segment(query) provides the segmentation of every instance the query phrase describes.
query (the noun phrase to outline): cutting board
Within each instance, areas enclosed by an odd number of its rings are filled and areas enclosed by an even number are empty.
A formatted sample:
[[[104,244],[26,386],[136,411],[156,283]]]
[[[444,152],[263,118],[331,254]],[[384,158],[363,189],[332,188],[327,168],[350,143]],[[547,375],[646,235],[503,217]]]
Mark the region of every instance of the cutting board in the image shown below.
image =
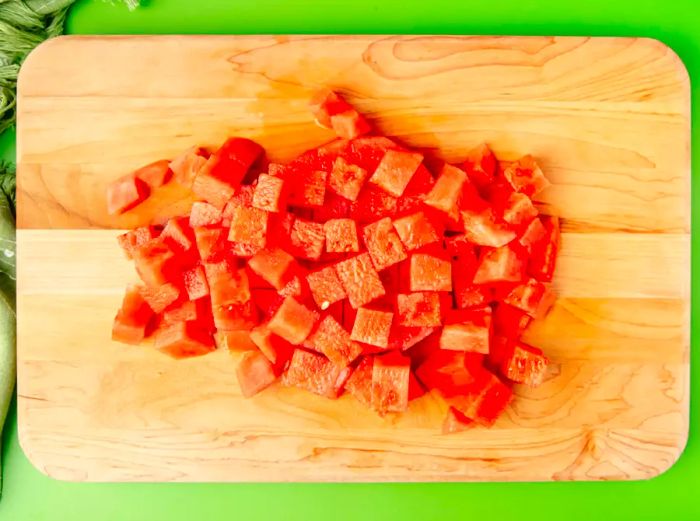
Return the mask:
[[[683,452],[688,431],[689,365],[689,79],[680,58],[657,40],[627,38],[286,36],[133,36],[125,37],[64,37],[40,45],[23,66],[19,83],[18,170],[18,300],[19,440],[28,457],[43,472],[58,479],[97,481],[239,481],[598,480],[650,478],[669,468]],[[554,286],[560,297],[552,313],[529,330],[526,340],[543,348],[553,361],[545,383],[537,389],[515,387],[516,401],[494,427],[446,436],[439,434],[445,405],[431,394],[412,403],[406,415],[379,417],[346,396],[334,401],[276,386],[248,400],[241,397],[235,376],[236,356],[224,351],[176,362],[146,346],[126,346],[110,342],[110,326],[126,284],[137,279],[114,241],[120,229],[186,211],[190,200],[176,187],[167,188],[137,211],[114,220],[106,214],[104,189],[111,180],[155,159],[167,158],[192,145],[215,146],[233,134],[260,140],[274,161],[284,161],[307,148],[329,141],[331,133],[314,125],[305,106],[311,92],[325,85],[339,90],[385,134],[458,162],[470,148],[486,140],[504,161],[532,152],[554,184],[537,203],[544,212],[562,216],[562,250]]]

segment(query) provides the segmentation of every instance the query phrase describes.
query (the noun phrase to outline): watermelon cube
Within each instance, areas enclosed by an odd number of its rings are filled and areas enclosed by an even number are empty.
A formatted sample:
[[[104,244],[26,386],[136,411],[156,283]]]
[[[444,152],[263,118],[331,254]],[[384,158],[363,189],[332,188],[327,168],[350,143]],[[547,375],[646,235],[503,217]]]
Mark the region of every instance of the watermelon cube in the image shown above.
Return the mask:
[[[297,348],[294,352],[288,368],[282,376],[283,385],[297,387],[328,398],[337,398],[351,373],[351,369],[334,364],[323,355]]]
[[[188,300],[183,301],[181,300],[173,303],[164,310],[163,315],[163,322],[170,324],[171,323],[187,321],[196,321],[198,318],[198,311],[196,303]]]
[[[440,298],[436,292],[419,292],[421,293],[401,294],[397,294],[397,308],[399,321],[399,325],[411,327],[437,327],[442,324],[441,317],[441,313]]]
[[[178,261],[175,253],[162,239],[158,238],[146,243],[133,253],[133,257],[136,267],[137,272],[144,283],[150,286],[158,287],[170,281],[175,281],[178,270]]]
[[[145,200],[150,195],[150,189],[146,183],[132,174],[129,174],[118,179],[107,186],[107,210],[110,215],[114,215],[121,214],[133,208]]]
[[[556,300],[556,295],[551,291],[542,283],[534,279],[529,279],[526,283],[516,286],[508,295],[504,300],[505,303],[523,311],[535,319],[540,319],[545,316]]]
[[[316,313],[297,301],[294,297],[286,297],[268,323],[269,330],[286,340],[294,345],[299,345],[309,336],[319,318]]]
[[[540,385],[544,379],[549,361],[543,354],[541,350],[526,344],[518,342],[513,347],[508,357],[502,362],[501,371],[505,377],[514,382],[524,384],[533,387]]]
[[[372,408],[381,415],[391,412],[402,412],[407,410],[408,404],[410,369],[410,358],[396,352],[392,352],[385,355],[374,357],[372,376],[372,395],[371,400]]]
[[[327,172],[320,170],[302,170],[289,181],[289,191],[287,203],[291,206],[310,208],[322,206],[324,202],[327,176]]]
[[[169,219],[160,235],[163,239],[174,251],[185,252],[189,252],[193,246],[195,241],[193,230],[189,225],[187,218],[180,217]]]
[[[385,311],[364,308],[360,307],[357,312],[350,337],[353,340],[374,346],[384,348],[389,347],[389,340],[394,313]]]
[[[473,282],[477,284],[481,284],[507,282],[519,282],[523,280],[525,276],[525,264],[523,260],[514,249],[509,246],[505,246],[497,248],[483,248],[480,254],[478,267],[474,277]]]
[[[292,256],[280,248],[261,249],[248,261],[248,265],[251,270],[274,288],[280,290],[287,284],[298,271],[300,267]]]
[[[250,340],[250,332],[245,330],[239,330],[235,331],[217,331],[214,335],[215,346],[219,349],[229,351],[233,353],[257,350],[257,346]]]
[[[198,227],[194,229],[195,241],[199,255],[202,261],[207,262],[215,260],[223,256],[228,245],[226,239],[225,229],[220,227]]]
[[[445,322],[440,338],[439,345],[441,349],[464,351],[485,354],[489,354],[490,333],[492,310],[487,306],[482,308],[466,310],[449,310],[446,315]]]
[[[344,139],[353,139],[363,134],[370,132],[371,127],[364,117],[355,110],[351,109],[331,116],[331,126],[338,136]]]
[[[225,205],[222,212],[222,226],[230,226],[234,209],[240,206],[251,207],[254,193],[254,187],[250,185],[242,185],[237,192],[237,193],[230,198]]]
[[[270,331],[266,325],[261,325],[253,328],[250,332],[250,339],[270,362],[277,368],[282,368],[291,358],[294,348],[290,343]]]
[[[412,152],[400,150],[388,150],[368,181],[378,186],[393,196],[397,197],[401,196],[423,160],[423,155],[417,152]]]
[[[338,219],[331,219],[325,222],[324,226],[326,250],[328,252],[339,253],[360,252],[356,223],[352,219],[346,218],[340,218]]]
[[[155,313],[160,313],[171,304],[176,301],[180,293],[177,287],[171,283],[167,283],[159,286],[149,286],[141,287],[140,290],[141,295]]]
[[[244,397],[248,398],[258,393],[271,385],[276,380],[277,376],[273,365],[261,352],[246,352],[241,359],[237,368],[236,372],[241,392]]]
[[[231,225],[228,237],[229,242],[230,241],[260,248],[264,248],[266,244],[267,231],[268,225],[268,212],[254,207],[238,206],[233,209],[231,217]]]
[[[141,342],[146,335],[150,321],[153,317],[153,311],[141,294],[141,286],[132,285],[128,286],[121,306],[114,320],[112,332],[112,340],[129,344],[137,344]]]
[[[328,178],[328,182],[329,188],[339,195],[351,201],[356,201],[369,173],[364,169],[347,161],[340,155],[335,161],[331,172]]]
[[[443,422],[442,429],[442,434],[448,434],[465,431],[470,429],[475,425],[474,421],[467,417],[454,407],[450,406]]]
[[[225,331],[242,330],[249,330],[257,324],[258,320],[257,309],[252,301],[248,301],[242,303],[216,304],[212,304],[212,311],[213,321],[216,329]]]
[[[527,226],[518,240],[519,244],[524,247],[528,254],[532,253],[534,247],[545,239],[547,235],[547,231],[540,218],[535,217]]]
[[[512,390],[494,375],[485,370],[484,377],[480,377],[471,390],[461,395],[455,395],[447,398],[448,403],[456,408],[467,417],[474,420],[482,425],[491,426],[503,412],[512,399]]]
[[[531,155],[527,155],[514,162],[507,166],[503,172],[503,176],[510,184],[515,191],[520,192],[529,197],[532,197],[551,185],[551,184],[544,175],[541,169],[535,160]]]
[[[367,252],[334,264],[340,280],[347,294],[352,308],[356,309],[386,294],[385,290],[380,278],[373,266],[371,259]]]
[[[472,183],[482,192],[486,190],[493,182],[495,178],[497,163],[496,157],[488,146],[484,143],[476,147],[469,152],[463,164],[463,167]]]
[[[368,251],[376,270],[380,271],[406,259],[407,255],[399,237],[394,229],[390,218],[386,217],[364,227],[363,232],[363,238]]]
[[[362,352],[362,347],[351,339],[351,335],[330,315],[326,315],[320,322],[314,332],[308,337],[307,342],[310,347],[315,350],[324,354],[332,362],[340,366],[345,367],[355,360]]]
[[[362,190],[357,200],[351,205],[350,216],[359,223],[365,223],[372,222],[379,218],[386,217],[392,217],[396,214],[398,206],[398,199],[390,195],[379,187],[370,185]]]
[[[504,222],[498,219],[491,207],[475,209],[462,209],[461,213],[465,234],[470,242],[481,246],[498,247],[504,246],[510,242],[516,237],[516,233]]]
[[[132,259],[135,251],[148,242],[157,237],[159,234],[156,228],[152,226],[142,226],[119,235],[117,238],[119,244],[128,259]]]
[[[200,264],[182,273],[183,275],[183,283],[189,299],[192,300],[196,300],[209,295],[209,288],[204,269]]]
[[[438,242],[440,237],[436,229],[423,211],[420,211],[394,220],[393,225],[402,243],[408,251],[416,250],[424,246]]]
[[[467,175],[464,171],[452,165],[445,164],[442,169],[433,187],[424,200],[426,204],[446,214],[453,219],[459,219],[458,204],[465,186],[468,182]]]
[[[323,224],[317,223],[300,218],[296,218],[293,222],[289,238],[290,250],[293,255],[300,258],[312,260],[319,260],[324,250],[325,234]]]
[[[245,268],[237,269],[233,267],[226,261],[222,261],[217,263],[205,263],[204,267],[209,288],[211,300],[213,305],[242,304],[248,302],[251,296],[249,282]]]
[[[173,174],[175,181],[184,186],[191,187],[194,179],[196,175],[206,162],[209,155],[206,150],[198,146],[193,146],[183,152],[169,163],[169,167]]]
[[[425,253],[413,253],[410,258],[410,288],[412,292],[419,291],[452,291],[452,285],[451,262],[443,257]]]
[[[509,338],[519,338],[531,323],[532,319],[526,312],[502,302],[499,302],[494,308],[492,317],[493,331],[494,336]]]
[[[252,201],[252,206],[270,212],[281,212],[284,208],[284,179],[263,173],[258,178],[254,191]]]
[[[528,196],[518,192],[511,192],[507,194],[504,192],[498,192],[499,195],[492,200],[500,215],[503,220],[512,227],[519,228],[527,225],[538,215],[538,211]]]
[[[306,278],[313,298],[316,303],[321,310],[326,310],[330,305],[347,297],[346,293],[335,269],[333,266],[328,266],[319,270],[309,273]]]
[[[235,193],[249,168],[263,152],[262,147],[250,140],[242,138],[229,138],[217,151],[212,154],[203,166],[199,169],[192,186],[192,190],[198,198],[211,203],[218,208],[223,208]]]
[[[348,103],[337,93],[328,89],[322,89],[314,94],[309,103],[309,107],[318,124],[326,128],[332,128],[331,116],[353,110],[352,106]]]
[[[189,321],[191,322],[178,322],[171,324],[159,329],[155,338],[155,348],[160,351],[176,359],[204,355],[216,349],[211,334],[200,328],[197,322]]]
[[[223,216],[222,215],[222,210],[208,203],[200,201],[196,201],[192,205],[189,221],[189,225],[192,227],[197,227],[215,225],[221,224]]]
[[[345,385],[345,389],[357,400],[366,407],[371,408],[372,392],[372,378],[374,359],[371,355],[362,358],[357,366],[348,379]]]

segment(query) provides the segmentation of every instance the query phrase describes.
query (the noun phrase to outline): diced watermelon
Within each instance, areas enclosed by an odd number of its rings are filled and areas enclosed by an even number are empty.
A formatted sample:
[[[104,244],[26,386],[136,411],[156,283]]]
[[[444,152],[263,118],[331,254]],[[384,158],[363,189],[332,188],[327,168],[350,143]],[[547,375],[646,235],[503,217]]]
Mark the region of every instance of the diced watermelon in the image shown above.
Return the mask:
[[[542,221],[546,231],[545,237],[533,247],[531,256],[528,267],[529,273],[538,280],[545,282],[551,282],[553,276],[559,249],[560,249],[560,227],[559,218],[552,216],[542,217]]]
[[[251,165],[262,155],[263,149],[256,143],[246,138],[230,138],[215,152],[211,155],[207,161],[199,170],[193,182],[192,189],[197,197],[211,203],[221,209],[235,193],[240,184]]]
[[[523,343],[518,342],[514,345],[507,358],[502,361],[501,369],[504,376],[513,382],[520,383],[534,387],[541,384],[545,376],[549,360],[543,355],[541,350]]]
[[[192,227],[200,227],[204,226],[217,225],[221,224],[223,216],[221,210],[213,205],[205,202],[198,201],[193,203],[189,219],[189,225]]]
[[[474,210],[467,210],[463,209],[461,213],[465,234],[472,243],[483,246],[500,247],[505,245],[512,241],[516,237],[516,233],[503,222],[499,221],[490,207],[484,209]]]
[[[392,352],[385,355],[374,357],[372,376],[372,408],[382,415],[391,412],[399,412],[406,411],[408,407],[409,384],[410,374],[410,358],[404,356],[397,352]]]
[[[185,321],[195,321],[198,319],[197,310],[197,306],[195,302],[187,300],[177,300],[166,308],[163,313],[163,321],[166,323],[171,323]]]
[[[178,322],[159,329],[155,338],[155,348],[160,351],[174,358],[183,358],[204,355],[216,349],[211,335],[200,328],[197,322]]]
[[[547,180],[539,166],[531,155],[525,155],[517,161],[508,165],[503,172],[503,176],[507,179],[513,189],[530,197],[534,196],[552,184]]]
[[[258,320],[257,310],[252,301],[248,301],[242,303],[216,304],[212,304],[212,314],[215,327],[219,330],[249,330],[257,324]]]
[[[526,283],[516,286],[504,300],[504,302],[525,312],[534,319],[540,319],[544,317],[556,300],[556,295],[551,291],[542,283],[534,279],[529,279]]]
[[[380,271],[389,267],[407,258],[407,255],[399,237],[394,229],[390,218],[386,217],[364,227],[363,232],[363,239],[376,270]]]
[[[331,117],[338,114],[352,110],[352,106],[348,103],[337,93],[328,89],[323,89],[314,94],[309,103],[309,107],[318,124],[326,128],[332,128],[332,124]]]
[[[442,429],[442,434],[448,434],[465,431],[471,429],[475,425],[474,421],[467,417],[454,407],[450,406],[443,422]]]
[[[268,212],[254,207],[238,206],[233,209],[231,220],[231,225],[228,237],[228,240],[234,242],[252,246],[259,248],[264,248],[266,243],[268,224]]]
[[[319,317],[316,312],[313,311],[301,304],[293,297],[286,297],[269,322],[268,327],[271,331],[294,345],[299,345],[306,339],[313,329]]]
[[[389,347],[389,340],[394,313],[385,311],[370,309],[360,307],[357,312],[350,337],[353,340],[374,346],[384,348]]]
[[[278,248],[271,249],[263,249],[257,252],[248,262],[249,268],[274,288],[280,290],[287,284],[298,271],[300,267],[292,256],[283,250]]]
[[[485,354],[489,354],[490,328],[492,312],[490,307],[486,307],[468,310],[450,310],[446,316],[446,322],[441,333],[439,345],[441,349],[465,351]]]
[[[321,257],[324,248],[325,238],[324,225],[300,218],[296,218],[293,222],[289,238],[290,248],[290,252],[296,257],[312,260],[317,260]]]
[[[545,239],[547,235],[547,231],[540,218],[535,217],[528,225],[518,240],[519,244],[523,246],[528,253],[532,253],[534,247]]]
[[[479,383],[476,388],[460,395],[455,395],[447,399],[448,403],[456,408],[466,416],[485,426],[490,426],[503,412],[512,398],[512,392],[510,388],[502,382],[494,375],[484,369],[483,375],[486,376],[486,380],[479,379]]]
[[[350,375],[352,370],[347,367],[341,367],[328,360],[324,355],[296,348],[289,365],[282,377],[283,385],[301,388],[316,394],[330,398],[337,398]]]
[[[193,229],[197,248],[202,261],[206,262],[219,259],[226,251],[227,243],[225,229],[220,227],[198,227]]]
[[[508,224],[513,227],[520,229],[528,225],[539,213],[528,196],[518,192],[498,192],[498,194],[492,201],[500,217]]]
[[[285,200],[284,185],[285,183],[283,179],[267,174],[263,173],[257,178],[257,183],[254,190],[252,202],[252,206],[270,212],[281,212],[284,208]]]
[[[525,264],[514,249],[509,246],[504,246],[499,248],[484,248],[480,254],[478,267],[474,277],[474,283],[479,284],[502,282],[518,282],[524,279]]]
[[[204,267],[209,288],[211,300],[214,305],[241,304],[248,302],[251,296],[249,282],[245,269],[238,269],[233,266],[227,261],[221,261],[216,263],[205,263]]]
[[[140,179],[136,178],[133,174],[129,174],[118,179],[107,186],[107,210],[110,215],[114,215],[121,214],[133,208],[145,200],[150,195],[150,190],[147,184]]]
[[[240,206],[251,207],[254,195],[255,187],[248,185],[241,185],[236,194],[231,197],[226,203],[222,212],[222,226],[230,226],[234,209]]]
[[[173,172],[175,181],[184,186],[191,187],[194,179],[196,175],[206,162],[209,154],[205,149],[197,146],[193,146],[185,151],[180,155],[173,159],[169,164],[169,168]]]
[[[331,172],[328,178],[328,182],[329,188],[339,195],[351,201],[356,201],[367,178],[368,173],[365,169],[347,162],[343,157],[338,157],[335,161]]]
[[[364,117],[355,110],[351,109],[331,116],[331,126],[338,136],[345,139],[352,139],[371,131],[371,127]]]
[[[245,330],[240,330],[236,331],[217,331],[214,335],[215,344],[218,349],[226,350],[233,353],[257,350],[257,346],[250,340],[250,332]]]
[[[420,211],[395,220],[394,219],[393,225],[404,246],[410,251],[418,249],[424,246],[438,242],[440,238],[436,229],[427,217],[424,212]]]
[[[331,191],[327,191],[325,197],[323,206],[314,209],[312,218],[314,221],[323,223],[333,219],[347,218],[350,214],[351,207],[353,203],[347,199],[338,195]]]
[[[261,352],[246,352],[240,361],[236,371],[237,377],[242,395],[247,398],[252,396],[270,386],[277,378],[273,365]]]
[[[422,396],[425,395],[426,391],[418,380],[412,370],[409,375],[409,379],[408,398],[409,402]]]
[[[183,273],[183,281],[185,289],[190,300],[196,300],[209,295],[209,288],[204,269],[200,264]]]
[[[362,347],[351,339],[351,335],[331,316],[327,314],[319,323],[317,329],[308,337],[307,342],[311,348],[324,354],[332,362],[340,366],[345,367],[355,360],[362,352]]]
[[[176,251],[185,252],[189,252],[193,246],[195,240],[192,228],[189,226],[187,218],[181,217],[169,219],[160,235],[168,245]]]
[[[307,280],[314,300],[321,310],[326,310],[330,305],[347,297],[346,293],[335,269],[332,265],[312,272],[307,275]]]
[[[452,219],[458,219],[459,215],[457,206],[465,186],[468,182],[467,175],[464,171],[452,165],[445,164],[442,169],[433,187],[426,197],[424,202],[428,205],[443,212]]]
[[[120,308],[114,320],[112,332],[112,340],[129,344],[137,344],[141,342],[146,335],[150,321],[153,317],[153,311],[141,295],[141,291],[142,287],[134,285],[128,286]]]
[[[413,327],[401,326],[395,321],[393,322],[389,340],[388,350],[397,350],[406,351],[419,343],[431,335],[435,331],[435,327]]]
[[[178,264],[175,252],[161,239],[157,238],[145,243],[134,252],[133,256],[137,272],[146,285],[157,287],[171,281],[175,281],[178,268]]]
[[[140,288],[141,295],[155,313],[160,313],[171,304],[176,301],[180,293],[177,287],[171,283],[166,283],[159,286],[145,286]]]
[[[361,360],[345,384],[345,389],[356,399],[362,404],[369,408],[372,406],[372,378],[374,359],[372,356],[364,356]]]
[[[328,252],[347,253],[360,251],[356,225],[352,219],[346,218],[339,219],[331,219],[325,222],[324,226],[326,250]]]
[[[351,140],[341,153],[349,163],[357,165],[369,172],[374,172],[385,155],[388,150],[405,150],[389,138],[382,136],[364,136]]]
[[[351,306],[355,309],[367,304],[380,297],[386,294],[380,278],[373,266],[369,254],[364,253],[335,264],[335,268],[348,297]]]
[[[419,253],[413,253],[410,258],[410,288],[412,292],[419,291],[452,291],[452,283],[451,264],[449,260],[429,254]]]
[[[300,172],[293,177],[289,177],[289,192],[287,200],[288,205],[309,208],[323,206],[325,195],[327,172],[320,170],[309,170]]]
[[[423,155],[417,152],[411,152],[399,150],[388,150],[368,181],[378,186],[390,194],[395,197],[401,196],[418,168],[423,160]]]
[[[398,320],[400,325],[411,327],[436,327],[441,325],[441,314],[440,299],[437,293],[433,292],[427,292],[423,293],[397,294],[397,300]]]
[[[494,182],[496,170],[497,162],[495,155],[485,143],[476,147],[469,152],[463,164],[463,167],[472,183],[482,192],[486,188]]]
[[[142,226],[126,232],[118,236],[117,239],[120,246],[128,259],[132,259],[135,251],[153,239],[159,236],[158,230],[152,226]]]
[[[271,318],[284,300],[285,296],[281,295],[273,289],[257,289],[251,288],[251,298],[258,309],[263,315],[267,319]]]
[[[532,319],[528,314],[521,310],[505,303],[499,302],[493,312],[493,331],[495,336],[510,338],[519,338],[532,321]]]
[[[397,199],[376,186],[369,186],[362,190],[357,200],[351,205],[350,216],[359,223],[364,223],[373,222],[380,218],[387,217],[394,217],[397,211]]]
[[[133,175],[148,185],[151,190],[154,190],[164,185],[169,182],[173,175],[172,171],[169,167],[170,160],[159,160],[144,166],[134,171]]]
[[[250,332],[250,339],[273,365],[276,369],[283,370],[291,358],[294,350],[294,346],[279,336],[271,332],[266,325],[261,325],[253,328]]]

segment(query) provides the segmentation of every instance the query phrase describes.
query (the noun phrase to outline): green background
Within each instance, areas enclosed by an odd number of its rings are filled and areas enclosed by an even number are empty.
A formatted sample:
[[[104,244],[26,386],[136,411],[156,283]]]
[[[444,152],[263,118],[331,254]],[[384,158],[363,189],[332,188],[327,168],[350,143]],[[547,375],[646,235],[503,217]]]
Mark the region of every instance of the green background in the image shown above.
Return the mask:
[[[579,519],[601,518],[672,520],[700,519],[700,434],[697,429],[698,401],[693,399],[691,409],[691,433],[687,449],[676,465],[663,475],[650,481],[610,483],[422,484],[80,484],[52,481],[33,468],[18,446],[16,412],[10,413],[3,446],[4,491],[0,503],[0,521],[52,520],[157,521],[239,519],[383,519]],[[683,59],[691,75],[694,123],[698,118],[700,63],[700,1],[582,0],[574,3],[563,0],[491,0],[483,2],[428,0],[362,0],[326,2],[306,0],[153,0],[135,13],[97,1],[81,1],[71,12],[66,29],[70,33],[102,34],[177,33],[416,33],[643,36],[658,38],[672,47]],[[10,133],[0,136],[0,156],[14,157],[14,135]],[[700,352],[692,353],[693,378],[692,395],[700,397],[700,370],[697,363]],[[693,291],[693,340],[698,335],[697,302],[700,292]],[[693,165],[697,163],[699,141],[693,132]],[[692,199],[695,208],[699,186],[694,183]],[[694,240],[692,250],[695,259],[700,242]],[[699,225],[697,211],[693,211],[693,225]]]

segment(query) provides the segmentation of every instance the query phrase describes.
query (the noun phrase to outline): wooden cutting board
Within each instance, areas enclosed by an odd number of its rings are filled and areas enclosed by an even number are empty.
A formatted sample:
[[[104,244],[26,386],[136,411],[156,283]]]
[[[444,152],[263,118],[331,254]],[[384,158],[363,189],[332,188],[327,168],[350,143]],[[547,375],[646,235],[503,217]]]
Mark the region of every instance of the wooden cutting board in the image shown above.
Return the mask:
[[[18,146],[18,345],[20,442],[29,458],[43,472],[58,479],[100,481],[551,480],[639,479],[654,476],[669,468],[684,450],[688,430],[689,352],[689,79],[680,58],[656,40],[619,38],[453,37],[337,37],[132,36],[128,37],[69,37],[52,40],[31,54],[20,72]],[[546,383],[538,389],[516,388],[516,401],[494,427],[448,436],[439,434],[445,406],[431,394],[411,404],[408,414],[381,419],[346,396],[334,402],[291,389],[273,388],[249,400],[241,398],[235,376],[235,359],[225,351],[178,363],[148,348],[112,344],[109,329],[125,285],[136,277],[114,241],[118,229],[183,211],[189,203],[177,188],[166,189],[136,213],[112,220],[105,212],[105,185],[116,177],[152,160],[169,157],[194,144],[215,146],[232,134],[258,139],[278,162],[330,139],[332,134],[314,125],[305,106],[311,92],[322,85],[339,89],[386,134],[455,162],[480,141],[489,142],[502,160],[534,153],[555,185],[540,198],[543,210],[563,217],[563,245],[554,287],[561,297],[551,315],[530,330],[527,340],[543,348],[554,362]]]

